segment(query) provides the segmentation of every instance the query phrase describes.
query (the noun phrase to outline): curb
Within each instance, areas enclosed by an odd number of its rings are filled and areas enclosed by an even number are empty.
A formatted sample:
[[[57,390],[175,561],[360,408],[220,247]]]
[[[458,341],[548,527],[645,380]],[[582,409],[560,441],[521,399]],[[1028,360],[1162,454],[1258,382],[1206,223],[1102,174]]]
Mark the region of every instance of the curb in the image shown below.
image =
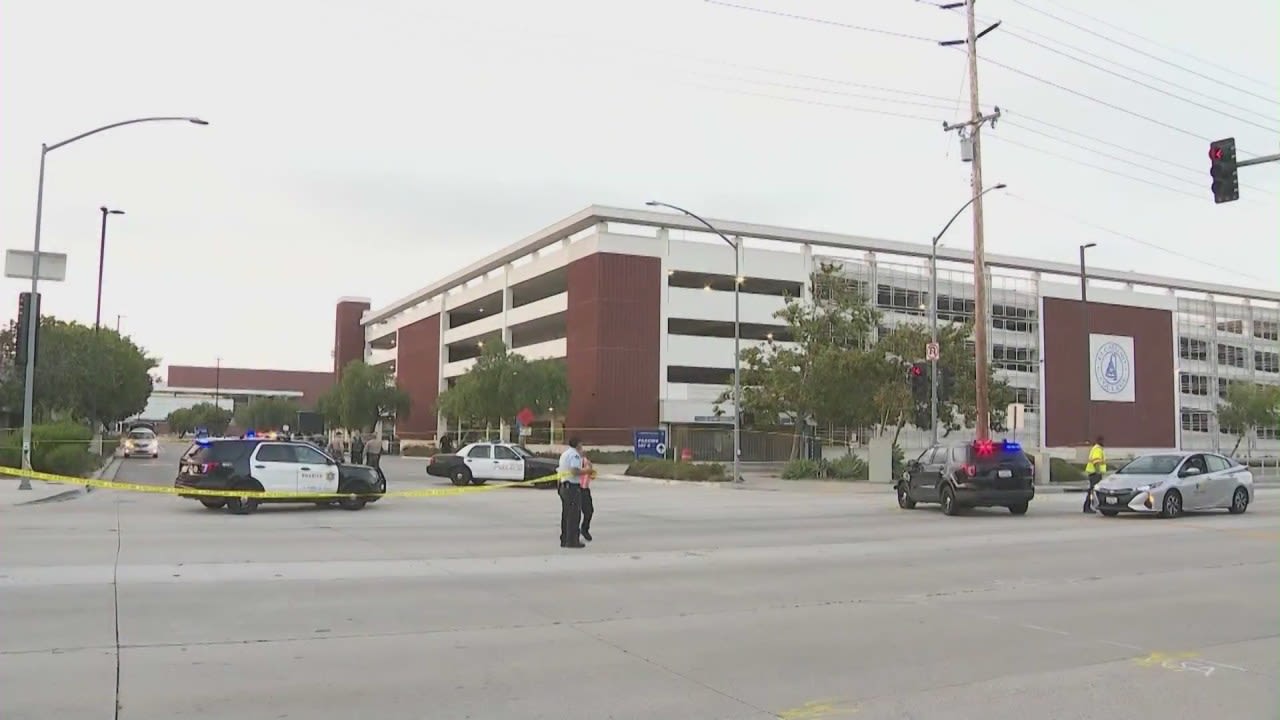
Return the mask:
[[[67,501],[92,492],[91,488],[85,487],[75,487],[70,489],[37,499],[14,503],[13,506],[26,506]],[[112,454],[107,461],[90,475],[90,479],[101,479],[109,473],[114,466],[113,478],[120,465],[120,458]]]

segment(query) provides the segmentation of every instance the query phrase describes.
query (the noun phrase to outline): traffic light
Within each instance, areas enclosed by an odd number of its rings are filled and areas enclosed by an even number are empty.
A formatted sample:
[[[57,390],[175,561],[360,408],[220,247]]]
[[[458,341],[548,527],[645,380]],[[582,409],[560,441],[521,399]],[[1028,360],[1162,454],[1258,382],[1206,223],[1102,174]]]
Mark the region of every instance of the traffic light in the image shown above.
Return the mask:
[[[16,334],[15,343],[15,364],[21,366],[27,364],[29,356],[33,363],[36,357],[36,352],[32,352],[28,345],[30,322],[32,318],[32,294],[28,292],[21,292],[19,299],[18,319],[15,330]],[[38,331],[40,296],[35,294],[34,314]]]
[[[1214,196],[1215,203],[1231,202],[1239,199],[1239,187],[1236,146],[1234,137],[1220,140],[1210,143],[1209,154],[1211,162],[1212,191]]]

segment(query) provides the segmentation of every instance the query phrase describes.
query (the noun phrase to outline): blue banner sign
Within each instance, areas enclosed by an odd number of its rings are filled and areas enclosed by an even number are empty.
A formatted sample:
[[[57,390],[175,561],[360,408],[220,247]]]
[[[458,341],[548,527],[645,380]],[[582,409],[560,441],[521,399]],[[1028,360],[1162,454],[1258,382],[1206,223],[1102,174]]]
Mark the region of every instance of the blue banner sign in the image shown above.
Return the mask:
[[[660,458],[665,456],[668,448],[667,439],[667,433],[665,429],[638,429],[634,431],[634,452],[637,457],[645,457]]]

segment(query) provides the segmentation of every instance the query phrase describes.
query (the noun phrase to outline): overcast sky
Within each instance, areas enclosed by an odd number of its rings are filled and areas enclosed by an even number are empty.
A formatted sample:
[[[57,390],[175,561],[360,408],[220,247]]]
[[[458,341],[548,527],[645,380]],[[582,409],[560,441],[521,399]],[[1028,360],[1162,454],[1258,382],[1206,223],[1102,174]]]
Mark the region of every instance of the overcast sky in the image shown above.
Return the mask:
[[[39,147],[113,121],[148,115],[200,115],[212,125],[138,125],[97,136],[50,154],[44,218],[44,249],[69,254],[67,282],[45,285],[45,312],[92,324],[101,204],[124,209],[109,227],[103,316],[167,363],[329,369],[335,299],[360,294],[382,305],[592,203],[635,206],[655,197],[715,217],[925,242],[968,196],[968,167],[942,122],[967,115],[964,55],[929,40],[963,37],[963,17],[914,0],[726,0],[733,3],[910,35],[915,39],[772,15],[695,0],[267,0],[196,3],[179,0],[8,0],[0,11],[0,222],[8,248],[31,249]],[[1072,262],[1080,242],[1097,241],[1090,262],[1109,267],[1280,290],[1280,164],[1242,169],[1242,201],[1215,207],[1208,189],[1207,140],[1235,135],[1242,155],[1280,152],[1280,5],[1272,0],[1219,0],[1213,4],[1082,0],[983,0],[979,13],[1004,25],[979,43],[981,64],[981,99],[1006,113],[984,144],[985,176],[1011,188],[986,204],[988,250]],[[3,300],[15,308],[23,282],[5,278]],[[956,223],[946,243],[969,244],[970,223]],[[1129,49],[1062,23],[1062,19],[1128,44]],[[1044,123],[1132,149],[1135,155]],[[1098,65],[1092,69],[1035,43]]]

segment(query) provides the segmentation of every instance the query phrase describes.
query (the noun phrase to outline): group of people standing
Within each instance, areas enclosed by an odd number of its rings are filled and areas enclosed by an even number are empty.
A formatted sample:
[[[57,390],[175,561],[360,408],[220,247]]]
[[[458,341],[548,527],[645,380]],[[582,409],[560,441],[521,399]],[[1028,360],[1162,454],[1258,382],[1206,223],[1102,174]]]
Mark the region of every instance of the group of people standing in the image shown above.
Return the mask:
[[[350,464],[359,465],[367,465],[374,468],[381,477],[380,459],[383,451],[383,441],[374,434],[370,434],[367,440],[362,434],[357,432],[352,434],[349,442],[344,443],[341,437],[336,435],[330,438],[326,451],[339,462],[349,458]]]

